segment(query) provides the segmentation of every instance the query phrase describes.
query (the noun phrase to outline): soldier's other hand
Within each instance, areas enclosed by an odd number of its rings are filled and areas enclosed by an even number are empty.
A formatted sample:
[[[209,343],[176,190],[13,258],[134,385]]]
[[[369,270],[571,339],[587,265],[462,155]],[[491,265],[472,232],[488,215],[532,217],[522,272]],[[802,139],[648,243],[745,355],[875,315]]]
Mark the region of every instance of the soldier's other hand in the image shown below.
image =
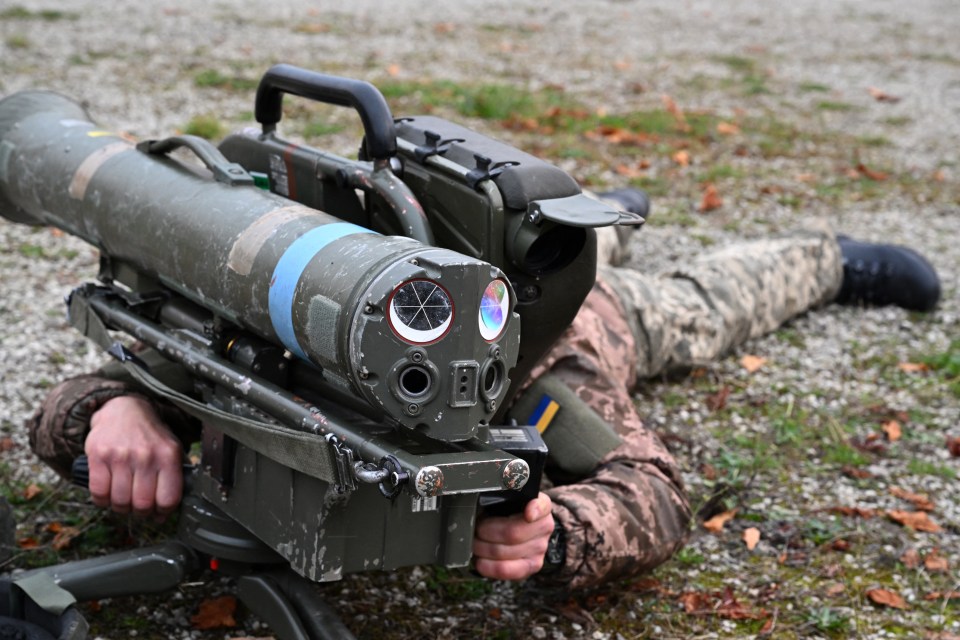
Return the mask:
[[[110,508],[119,513],[133,513],[142,516],[156,515],[161,519],[174,510],[180,501],[183,487],[182,464],[182,450],[179,441],[163,423],[150,402],[138,396],[121,396],[109,400],[91,416],[90,431],[85,442],[85,451],[89,461],[89,488],[92,500],[97,506]]]
[[[485,577],[504,580],[523,580],[536,573],[542,568],[549,541],[554,529],[551,498],[542,492],[536,499],[527,503],[523,512],[506,517],[482,517],[476,527],[473,545],[476,570]]]

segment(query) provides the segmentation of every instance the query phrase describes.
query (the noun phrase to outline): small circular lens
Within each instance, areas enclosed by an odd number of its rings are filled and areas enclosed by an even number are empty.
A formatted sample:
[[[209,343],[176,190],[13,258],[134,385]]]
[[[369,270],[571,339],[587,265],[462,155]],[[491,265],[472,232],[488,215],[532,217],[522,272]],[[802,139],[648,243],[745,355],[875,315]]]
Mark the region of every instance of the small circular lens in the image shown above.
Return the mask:
[[[479,317],[479,327],[481,335],[485,340],[490,341],[496,340],[501,334],[507,323],[510,308],[509,289],[504,281],[497,279],[488,284],[481,298]]]
[[[451,326],[454,314],[453,304],[448,293],[438,284],[429,280],[411,280],[397,287],[392,294],[389,306],[389,323],[394,332],[403,340],[415,344],[426,344],[435,342],[444,336]]]

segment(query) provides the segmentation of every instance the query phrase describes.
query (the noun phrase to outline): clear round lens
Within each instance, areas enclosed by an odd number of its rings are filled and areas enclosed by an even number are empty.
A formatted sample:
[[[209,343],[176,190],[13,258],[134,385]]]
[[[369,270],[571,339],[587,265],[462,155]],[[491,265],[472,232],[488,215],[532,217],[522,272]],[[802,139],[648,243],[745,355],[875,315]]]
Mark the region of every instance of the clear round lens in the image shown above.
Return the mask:
[[[388,316],[391,328],[402,340],[415,344],[428,344],[438,340],[444,336],[452,324],[454,313],[453,305],[449,295],[439,284],[429,280],[412,280],[401,285],[394,290],[390,300]]]
[[[481,335],[486,341],[493,341],[500,336],[507,323],[510,304],[508,287],[504,281],[498,279],[489,283],[484,292],[481,301],[479,315],[479,327]]]

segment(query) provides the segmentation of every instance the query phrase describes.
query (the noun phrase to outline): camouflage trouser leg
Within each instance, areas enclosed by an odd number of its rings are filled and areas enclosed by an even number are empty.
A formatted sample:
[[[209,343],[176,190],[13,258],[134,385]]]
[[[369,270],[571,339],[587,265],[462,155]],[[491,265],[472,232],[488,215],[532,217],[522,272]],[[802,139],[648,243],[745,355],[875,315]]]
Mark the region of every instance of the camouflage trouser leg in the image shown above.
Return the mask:
[[[832,230],[824,225],[817,229],[800,230],[780,237],[741,243],[702,256],[688,266],[651,276],[633,270],[613,267],[600,267],[597,276],[619,294],[636,342],[638,355],[637,377],[650,377],[672,367],[686,367],[709,362],[747,339],[769,332],[794,316],[833,300],[841,284],[842,266],[840,251]]]

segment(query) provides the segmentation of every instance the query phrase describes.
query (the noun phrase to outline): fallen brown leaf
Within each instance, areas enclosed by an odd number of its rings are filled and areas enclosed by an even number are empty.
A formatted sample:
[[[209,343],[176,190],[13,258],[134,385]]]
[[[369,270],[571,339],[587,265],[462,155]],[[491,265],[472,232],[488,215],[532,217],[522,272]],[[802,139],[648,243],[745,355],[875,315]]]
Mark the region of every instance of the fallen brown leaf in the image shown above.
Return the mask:
[[[891,420],[884,423],[881,427],[886,436],[888,441],[894,442],[900,439],[902,435],[902,431],[900,423],[895,420]]]
[[[754,373],[760,369],[767,361],[765,358],[747,354],[742,357],[740,361],[741,366],[749,373]]]
[[[725,385],[715,393],[708,395],[705,401],[707,408],[713,412],[719,411],[726,407],[728,398],[731,392],[731,388],[727,385]]]
[[[877,588],[865,591],[866,596],[873,602],[880,605],[900,609],[906,609],[907,605],[903,598],[897,593],[889,590]]]
[[[844,552],[849,550],[851,547],[851,543],[844,539],[838,539],[831,542],[829,546],[831,550]]]
[[[829,586],[825,591],[825,595],[829,597],[836,597],[842,594],[846,589],[844,583],[835,583]]]
[[[741,130],[737,125],[723,121],[722,121],[717,124],[716,129],[719,134],[724,135],[734,135],[739,134]]]
[[[217,598],[204,600],[200,603],[198,613],[191,617],[194,628],[199,630],[221,628],[225,627],[230,628],[237,626],[234,617],[237,605],[236,598],[228,595]]]
[[[953,457],[960,457],[960,437],[954,437],[952,438],[948,438],[946,443],[948,450]]]
[[[761,533],[756,527],[751,527],[743,530],[742,538],[748,550],[753,551],[761,538]]]
[[[918,567],[920,563],[920,555],[916,548],[911,547],[901,555],[900,560],[907,569],[914,569]]]
[[[947,558],[939,555],[939,549],[934,549],[924,557],[924,566],[927,571],[933,573],[947,573],[949,570],[949,562]]]
[[[25,537],[17,540],[17,546],[22,549],[34,549],[39,547],[40,545],[39,541],[32,537]]]
[[[872,169],[861,163],[859,163],[856,168],[857,173],[870,180],[879,182],[887,180],[889,176],[886,173]]]
[[[888,518],[908,528],[918,531],[934,533],[941,532],[942,528],[929,518],[928,513],[921,511],[915,511],[891,510],[887,512]]]
[[[719,208],[723,205],[723,201],[718,192],[715,185],[711,184],[706,185],[703,192],[701,202],[698,209],[702,214]]]
[[[388,66],[386,71],[389,76],[393,77],[397,77],[401,72],[401,68],[398,64],[394,63]]]
[[[690,130],[691,128],[685,117],[683,111],[677,106],[675,102],[670,96],[663,94],[661,98],[665,108],[675,119],[677,128],[685,132]]]
[[[872,518],[876,515],[876,511],[873,509],[857,507],[839,506],[827,508],[827,512],[850,517],[860,517],[866,519]]]
[[[725,524],[735,516],[738,510],[734,509],[719,514],[711,518],[703,523],[703,527],[707,530],[713,533],[719,533],[723,529]]]
[[[943,592],[935,591],[937,592],[932,592],[923,597],[924,599],[929,601],[936,600],[949,600],[960,599],[960,591],[951,591]]]
[[[899,487],[894,486],[889,489],[890,494],[894,496],[911,502],[917,510],[924,511],[935,511],[935,505],[926,494],[918,494],[909,492]]]
[[[434,25],[433,30],[435,34],[442,35],[449,34],[454,32],[457,30],[457,26],[455,23],[447,22],[439,22]]]
[[[841,468],[841,472],[846,476],[855,479],[864,479],[873,477],[872,473],[866,470],[857,468],[850,465],[845,465]]]
[[[57,531],[51,544],[52,548],[57,551],[61,551],[68,548],[77,537],[81,534],[81,530],[75,527],[64,526]]]
[[[12,450],[15,446],[13,439],[8,436],[0,439],[0,452],[6,452]]]
[[[29,501],[33,499],[43,491],[37,484],[31,484],[24,489],[23,494],[24,498]]]
[[[897,366],[901,371],[909,373],[920,372],[925,372],[929,370],[929,366],[925,363],[901,362]]]
[[[673,154],[672,159],[676,164],[682,167],[687,167],[690,163],[690,155],[688,151],[684,150],[679,150]]]
[[[894,96],[874,87],[869,87],[868,90],[869,94],[876,100],[880,102],[896,103],[900,101],[901,97]]]

